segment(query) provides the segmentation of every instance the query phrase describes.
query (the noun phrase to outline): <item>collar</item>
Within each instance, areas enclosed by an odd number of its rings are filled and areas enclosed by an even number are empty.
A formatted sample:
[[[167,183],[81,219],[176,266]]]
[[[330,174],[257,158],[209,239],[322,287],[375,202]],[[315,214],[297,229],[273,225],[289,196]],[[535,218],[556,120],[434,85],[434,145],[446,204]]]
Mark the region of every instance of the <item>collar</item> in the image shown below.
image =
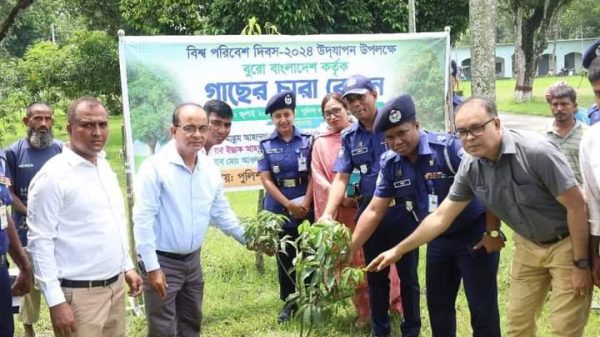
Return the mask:
[[[87,166],[96,166],[99,159],[105,159],[106,154],[104,150],[103,150],[96,155],[97,160],[96,165],[81,156],[73,151],[70,147],[64,146],[62,152],[65,156],[69,165],[74,166],[80,166],[78,165]]]
[[[428,133],[420,129],[419,134],[419,143],[417,146],[417,153],[419,157],[422,156],[428,156],[432,154],[433,152],[429,144],[428,137]],[[405,158],[405,156],[401,156],[398,154],[395,159],[396,162],[400,161],[401,158]]]
[[[556,132],[555,133],[554,124],[556,122],[552,121],[547,125],[545,130],[547,134],[550,134],[555,135],[560,137],[560,135]],[[565,137],[561,137],[562,138],[568,138],[577,128],[581,127],[581,121],[575,119],[575,124],[569,131]]]
[[[279,132],[276,130],[275,130],[270,134],[269,139],[272,140],[278,138],[282,140],[283,140],[280,136]],[[293,131],[292,138],[299,137],[297,138],[301,138],[301,133],[299,129],[294,126],[293,127]]]
[[[187,167],[184,162],[183,159],[177,150],[175,142],[175,139],[171,139],[160,151],[164,153],[165,157],[168,161],[170,163],[187,168]],[[199,151],[198,156],[201,152]]]
[[[512,130],[504,127],[502,127],[502,141],[500,150],[500,154],[496,162],[498,162],[504,155],[509,154],[516,154],[516,147],[513,135],[512,134]],[[478,161],[490,164],[495,164],[495,162],[481,157],[477,157]]]

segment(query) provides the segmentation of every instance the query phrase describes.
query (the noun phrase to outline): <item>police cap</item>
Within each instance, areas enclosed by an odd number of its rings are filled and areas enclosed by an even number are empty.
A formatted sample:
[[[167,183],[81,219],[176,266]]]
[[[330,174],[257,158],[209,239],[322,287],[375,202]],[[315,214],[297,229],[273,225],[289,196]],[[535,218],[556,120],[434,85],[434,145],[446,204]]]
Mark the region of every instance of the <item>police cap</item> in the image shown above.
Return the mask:
[[[416,116],[415,107],[413,99],[409,94],[402,94],[386,102],[383,108],[377,114],[373,127],[375,132],[380,132],[401,124],[407,122],[415,120]]]
[[[372,90],[376,90],[371,80],[364,76],[360,75],[353,75],[347,79],[344,83],[343,88],[343,97],[344,97],[350,94],[356,94],[363,95],[367,93]]]
[[[265,114],[270,114],[277,110],[287,108],[294,110],[296,105],[296,97],[294,91],[285,91],[277,94],[271,97],[267,103],[265,107]]]
[[[600,38],[599,38],[589,47],[586,50],[583,55],[583,58],[582,63],[583,67],[587,69],[595,58],[599,56],[600,56]]]

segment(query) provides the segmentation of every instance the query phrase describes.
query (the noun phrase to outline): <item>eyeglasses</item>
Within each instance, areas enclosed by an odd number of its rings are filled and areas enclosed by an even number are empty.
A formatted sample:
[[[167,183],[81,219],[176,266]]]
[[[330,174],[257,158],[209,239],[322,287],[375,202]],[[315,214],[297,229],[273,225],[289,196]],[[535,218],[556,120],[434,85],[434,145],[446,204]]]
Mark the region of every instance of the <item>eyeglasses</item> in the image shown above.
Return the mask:
[[[476,125],[466,129],[456,129],[454,134],[458,137],[463,138],[467,138],[469,133],[474,137],[476,137],[481,136],[484,132],[486,125],[495,120],[496,118],[494,117],[492,118],[481,125]]]
[[[323,116],[324,114],[324,118],[330,118],[333,116],[337,117],[341,116],[342,110],[341,108],[337,107],[324,111]]]
[[[209,129],[207,125],[198,126],[190,124],[186,124],[182,126],[178,125],[174,125],[177,127],[182,129],[186,135],[192,135],[197,134],[195,133],[199,131],[202,134],[208,133]]]

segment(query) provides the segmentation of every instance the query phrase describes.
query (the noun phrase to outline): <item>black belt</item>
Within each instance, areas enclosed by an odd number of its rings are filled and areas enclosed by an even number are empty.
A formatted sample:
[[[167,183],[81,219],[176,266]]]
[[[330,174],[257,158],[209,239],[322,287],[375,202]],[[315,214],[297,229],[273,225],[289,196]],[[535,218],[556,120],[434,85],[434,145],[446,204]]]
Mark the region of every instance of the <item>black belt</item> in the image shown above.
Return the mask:
[[[549,245],[554,244],[568,237],[569,237],[570,234],[567,230],[567,232],[556,237],[552,239],[544,241],[532,241],[536,244],[541,245]]]
[[[91,281],[85,280],[72,280],[64,279],[60,280],[61,287],[72,288],[84,288],[101,287],[105,287],[117,281],[120,275],[120,273],[106,280],[95,280]]]
[[[166,252],[157,250],[156,253],[161,256],[177,260],[184,260],[195,254],[195,252],[186,254],[181,254]]]
[[[278,187],[291,188],[296,187],[308,182],[308,179],[300,177],[298,178],[297,178],[276,179],[276,185],[277,183]]]
[[[0,267],[8,267],[8,263],[7,256],[6,254],[0,254]]]

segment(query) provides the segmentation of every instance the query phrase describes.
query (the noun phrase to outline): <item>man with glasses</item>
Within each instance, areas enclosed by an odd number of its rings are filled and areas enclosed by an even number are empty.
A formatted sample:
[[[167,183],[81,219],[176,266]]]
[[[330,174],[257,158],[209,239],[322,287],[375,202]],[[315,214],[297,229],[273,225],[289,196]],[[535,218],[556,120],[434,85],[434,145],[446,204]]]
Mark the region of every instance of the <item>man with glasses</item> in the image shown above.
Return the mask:
[[[376,118],[374,126],[375,131],[384,133],[389,150],[382,156],[381,167],[373,198],[359,219],[352,238],[352,252],[356,251],[369,239],[379,242],[381,251],[391,248],[409,235],[429,213],[434,211],[445,198],[453,181],[454,175],[460,164],[463,151],[459,141],[451,135],[429,132],[421,129],[416,117],[414,102],[410,95],[405,94],[394,98],[387,102]],[[486,233],[486,212],[479,200],[474,200],[460,215],[445,232],[427,245],[426,277],[427,301],[433,337],[456,336],[456,321],[455,304],[460,284],[462,279],[470,311],[473,336],[500,337],[500,324],[497,297],[496,275],[499,261],[499,250],[503,245],[500,231]],[[498,240],[498,248],[488,252],[478,244],[484,236],[490,236],[492,240]],[[395,213],[397,221],[391,224],[378,224],[388,208],[388,213]],[[490,226],[497,226],[497,219],[490,215]]]
[[[193,103],[184,103],[177,106],[173,113],[170,131],[173,139],[158,152],[144,161],[136,178],[136,200],[133,210],[134,232],[144,280],[149,286],[145,287],[144,292],[148,331],[148,336],[178,336],[183,337],[200,336],[204,282],[200,258],[200,251],[210,222],[241,243],[245,243],[243,236],[244,231],[224,195],[223,184],[219,170],[212,160],[200,151],[205,144],[209,130],[207,115],[201,106]]]
[[[383,253],[373,260],[367,270],[378,270],[401,258],[404,253],[432,240],[447,230],[460,213],[476,198],[514,230],[515,251],[512,261],[506,336],[536,336],[536,322],[549,291],[550,321],[552,334],[556,336],[582,336],[588,317],[591,299],[591,276],[588,250],[589,232],[585,202],[574,175],[565,158],[555,144],[537,134],[503,128],[497,114],[495,104],[488,99],[474,97],[467,100],[460,106],[455,117],[456,132],[469,156],[464,157],[447,197],[434,212],[424,219],[414,233],[393,248]]]
[[[331,219],[342,202],[350,176],[355,168],[360,171],[360,179],[356,195],[361,199],[358,209],[358,215],[362,214],[373,197],[377,176],[379,172],[381,155],[387,150],[383,133],[374,131],[373,127],[377,112],[376,106],[377,92],[372,82],[367,78],[361,75],[353,75],[344,82],[343,99],[347,101],[350,112],[359,120],[342,132],[342,145],[334,168],[335,176],[330,188],[327,204],[323,213],[322,219]],[[415,337],[419,335],[421,327],[420,310],[420,289],[417,270],[418,264],[418,250],[414,250],[405,255],[398,265],[404,318],[400,328],[404,337]],[[374,336],[388,336],[390,332],[390,321],[388,312],[390,288],[389,281],[389,274],[385,272],[372,272],[367,274],[371,312],[371,322]],[[385,242],[380,242],[380,236],[374,235],[364,246],[365,261],[369,262],[385,249]],[[398,225],[394,212],[387,211],[382,219],[379,227],[384,228]]]
[[[214,99],[206,102],[203,107],[208,115],[209,131],[205,144],[201,151],[202,151],[209,156],[213,156],[214,154],[215,145],[220,145],[226,140],[230,133],[232,124],[233,112],[230,106],[221,100]]]

